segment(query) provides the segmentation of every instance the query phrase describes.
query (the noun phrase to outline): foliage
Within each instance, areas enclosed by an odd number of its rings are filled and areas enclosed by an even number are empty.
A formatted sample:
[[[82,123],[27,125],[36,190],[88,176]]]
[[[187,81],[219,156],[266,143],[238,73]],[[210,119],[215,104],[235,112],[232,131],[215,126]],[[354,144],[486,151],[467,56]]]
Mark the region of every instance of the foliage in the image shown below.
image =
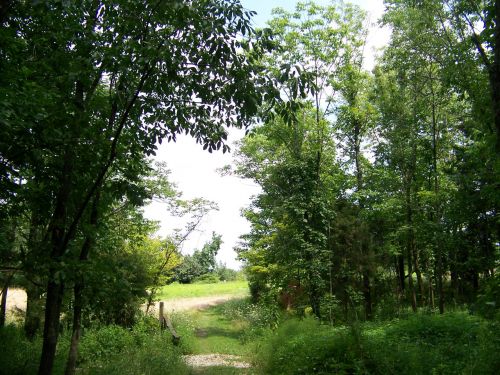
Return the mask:
[[[1,60],[0,119],[1,124],[0,159],[0,180],[2,196],[14,210],[2,210],[2,215],[8,212],[17,229],[22,219],[31,232],[39,231],[38,236],[30,235],[21,267],[28,275],[37,274],[38,284],[46,284],[45,334],[40,373],[50,374],[55,352],[65,284],[69,284],[67,265],[78,268],[76,290],[82,284],[83,262],[87,260],[101,216],[126,197],[134,197],[133,204],[138,205],[142,200],[135,188],[146,170],[145,157],[155,153],[157,142],[174,141],[179,133],[189,134],[209,152],[216,150],[228,151],[226,126],[246,127],[253,122],[262,101],[263,87],[269,82],[256,74],[258,69],[249,57],[261,55],[268,46],[252,39],[256,35],[249,22],[253,12],[244,10],[238,1],[176,1],[165,3],[150,1],[141,4],[124,1],[103,1],[76,2],[47,1],[31,3],[15,2],[2,9],[0,21]]]
[[[233,269],[229,268],[223,263],[219,263],[216,268],[216,272],[219,280],[224,282],[231,281],[240,280],[244,279],[244,275],[241,271],[237,271]]]
[[[498,322],[500,321],[500,274],[496,273],[495,275],[485,282],[480,291],[477,299],[472,308],[485,318],[494,319]]]
[[[188,374],[188,369],[181,359],[179,350],[172,345],[169,335],[160,333],[158,324],[156,319],[145,316],[138,320],[131,330],[113,325],[85,329],[80,348],[81,354],[78,366],[83,374],[132,374],[143,373],[152,375],[165,373]],[[35,374],[37,369],[41,346],[41,337],[30,343],[24,336],[22,330],[17,327],[11,325],[0,329],[0,335],[2,342],[1,365],[0,374]],[[62,374],[64,370],[64,362],[67,351],[69,338],[66,334],[61,338],[56,358],[54,374]]]
[[[202,275],[193,279],[192,282],[194,283],[207,284],[211,284],[218,283],[220,280],[219,276],[217,274],[213,273],[209,273]]]
[[[267,374],[307,374],[311,373],[326,374],[333,373],[374,374],[427,374],[436,372],[445,374],[466,373],[489,374],[498,366],[498,358],[493,353],[499,349],[498,339],[494,339],[494,327],[481,320],[462,313],[449,313],[443,316],[429,315],[415,315],[406,320],[365,324],[360,326],[335,328],[320,324],[316,321],[311,319],[287,321],[268,337],[259,351],[258,362],[262,364],[260,369]]]
[[[276,328],[282,320],[282,314],[276,305],[261,303],[256,304],[247,299],[234,299],[223,304],[218,307],[218,311],[228,319],[231,319],[237,321],[244,321],[247,325],[244,335],[241,339],[245,342],[248,342],[252,340],[259,340],[260,336],[264,335],[268,330]]]
[[[203,247],[201,250],[195,250],[192,255],[187,255],[182,258],[182,261],[175,271],[175,280],[182,283],[190,283],[196,280],[196,279],[215,272],[217,264],[215,258],[219,250],[222,243],[221,236],[213,232],[212,237]],[[217,279],[217,275],[213,278]]]

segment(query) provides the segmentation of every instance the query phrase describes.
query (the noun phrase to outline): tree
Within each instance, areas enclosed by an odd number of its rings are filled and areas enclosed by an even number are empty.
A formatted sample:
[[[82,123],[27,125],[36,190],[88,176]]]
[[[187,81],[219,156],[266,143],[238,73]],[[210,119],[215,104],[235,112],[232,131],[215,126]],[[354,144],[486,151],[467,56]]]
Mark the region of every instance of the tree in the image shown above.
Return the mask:
[[[10,190],[24,190],[30,186],[42,186],[39,192],[49,214],[49,223],[44,246],[44,259],[38,259],[41,265],[48,265],[44,341],[39,374],[50,374],[53,364],[64,285],[60,268],[68,256],[83,218],[119,156],[126,155],[131,162],[154,152],[156,140],[175,140],[176,134],[183,132],[191,134],[210,151],[221,148],[226,151],[224,126],[249,124],[261,99],[256,90],[254,68],[242,50],[259,46],[241,42],[240,36],[254,33],[248,23],[252,12],[245,12],[237,1],[215,1],[179,1],[138,3],[105,1],[76,3],[44,2],[35,4],[19,2],[13,3],[4,17],[1,37],[7,47],[2,50],[2,90],[0,94],[2,131],[1,153],[2,157],[2,184],[10,184]],[[30,176],[30,183],[12,184],[16,176]],[[22,98],[20,106],[15,106],[14,92]],[[65,28],[59,27],[64,20]]]
[[[182,261],[175,271],[175,279],[182,283],[190,283],[199,277],[210,274],[215,272],[217,267],[216,256],[222,244],[222,237],[214,232],[213,231],[212,237],[203,247],[201,250],[194,250],[193,255],[187,255],[182,258]]]

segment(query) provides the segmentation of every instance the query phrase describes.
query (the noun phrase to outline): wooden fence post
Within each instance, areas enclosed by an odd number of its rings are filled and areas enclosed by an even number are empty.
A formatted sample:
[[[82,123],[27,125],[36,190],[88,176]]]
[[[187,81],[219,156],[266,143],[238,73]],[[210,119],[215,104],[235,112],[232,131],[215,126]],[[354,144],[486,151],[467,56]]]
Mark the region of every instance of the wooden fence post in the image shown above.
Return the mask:
[[[178,334],[175,330],[173,326],[173,325],[168,317],[164,315],[164,302],[160,302],[159,315],[160,326],[162,331],[167,327],[172,335],[172,338],[173,344],[177,346],[180,342],[181,337]]]

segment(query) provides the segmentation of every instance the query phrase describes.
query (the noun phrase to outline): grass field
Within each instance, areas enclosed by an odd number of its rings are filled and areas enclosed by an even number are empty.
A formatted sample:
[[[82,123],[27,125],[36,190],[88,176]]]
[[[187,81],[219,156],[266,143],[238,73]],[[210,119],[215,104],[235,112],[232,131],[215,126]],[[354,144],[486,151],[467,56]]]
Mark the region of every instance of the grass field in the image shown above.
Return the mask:
[[[201,297],[223,295],[231,295],[241,297],[246,297],[249,293],[247,281],[243,280],[244,281],[237,281],[223,282],[212,284],[181,284],[175,283],[162,287],[158,292],[158,299],[165,301],[172,299],[197,297]]]

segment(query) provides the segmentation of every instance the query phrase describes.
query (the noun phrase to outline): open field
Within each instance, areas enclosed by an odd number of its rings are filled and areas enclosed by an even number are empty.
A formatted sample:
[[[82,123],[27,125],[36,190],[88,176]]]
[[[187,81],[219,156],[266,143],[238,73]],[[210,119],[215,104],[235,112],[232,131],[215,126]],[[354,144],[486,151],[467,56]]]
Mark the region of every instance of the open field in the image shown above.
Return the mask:
[[[248,296],[249,292],[248,287],[248,283],[245,279],[244,281],[237,281],[223,282],[212,284],[180,284],[176,283],[170,284],[159,289],[157,299],[165,301],[182,298],[207,297],[214,296],[229,297],[227,296],[236,297],[243,297]]]

